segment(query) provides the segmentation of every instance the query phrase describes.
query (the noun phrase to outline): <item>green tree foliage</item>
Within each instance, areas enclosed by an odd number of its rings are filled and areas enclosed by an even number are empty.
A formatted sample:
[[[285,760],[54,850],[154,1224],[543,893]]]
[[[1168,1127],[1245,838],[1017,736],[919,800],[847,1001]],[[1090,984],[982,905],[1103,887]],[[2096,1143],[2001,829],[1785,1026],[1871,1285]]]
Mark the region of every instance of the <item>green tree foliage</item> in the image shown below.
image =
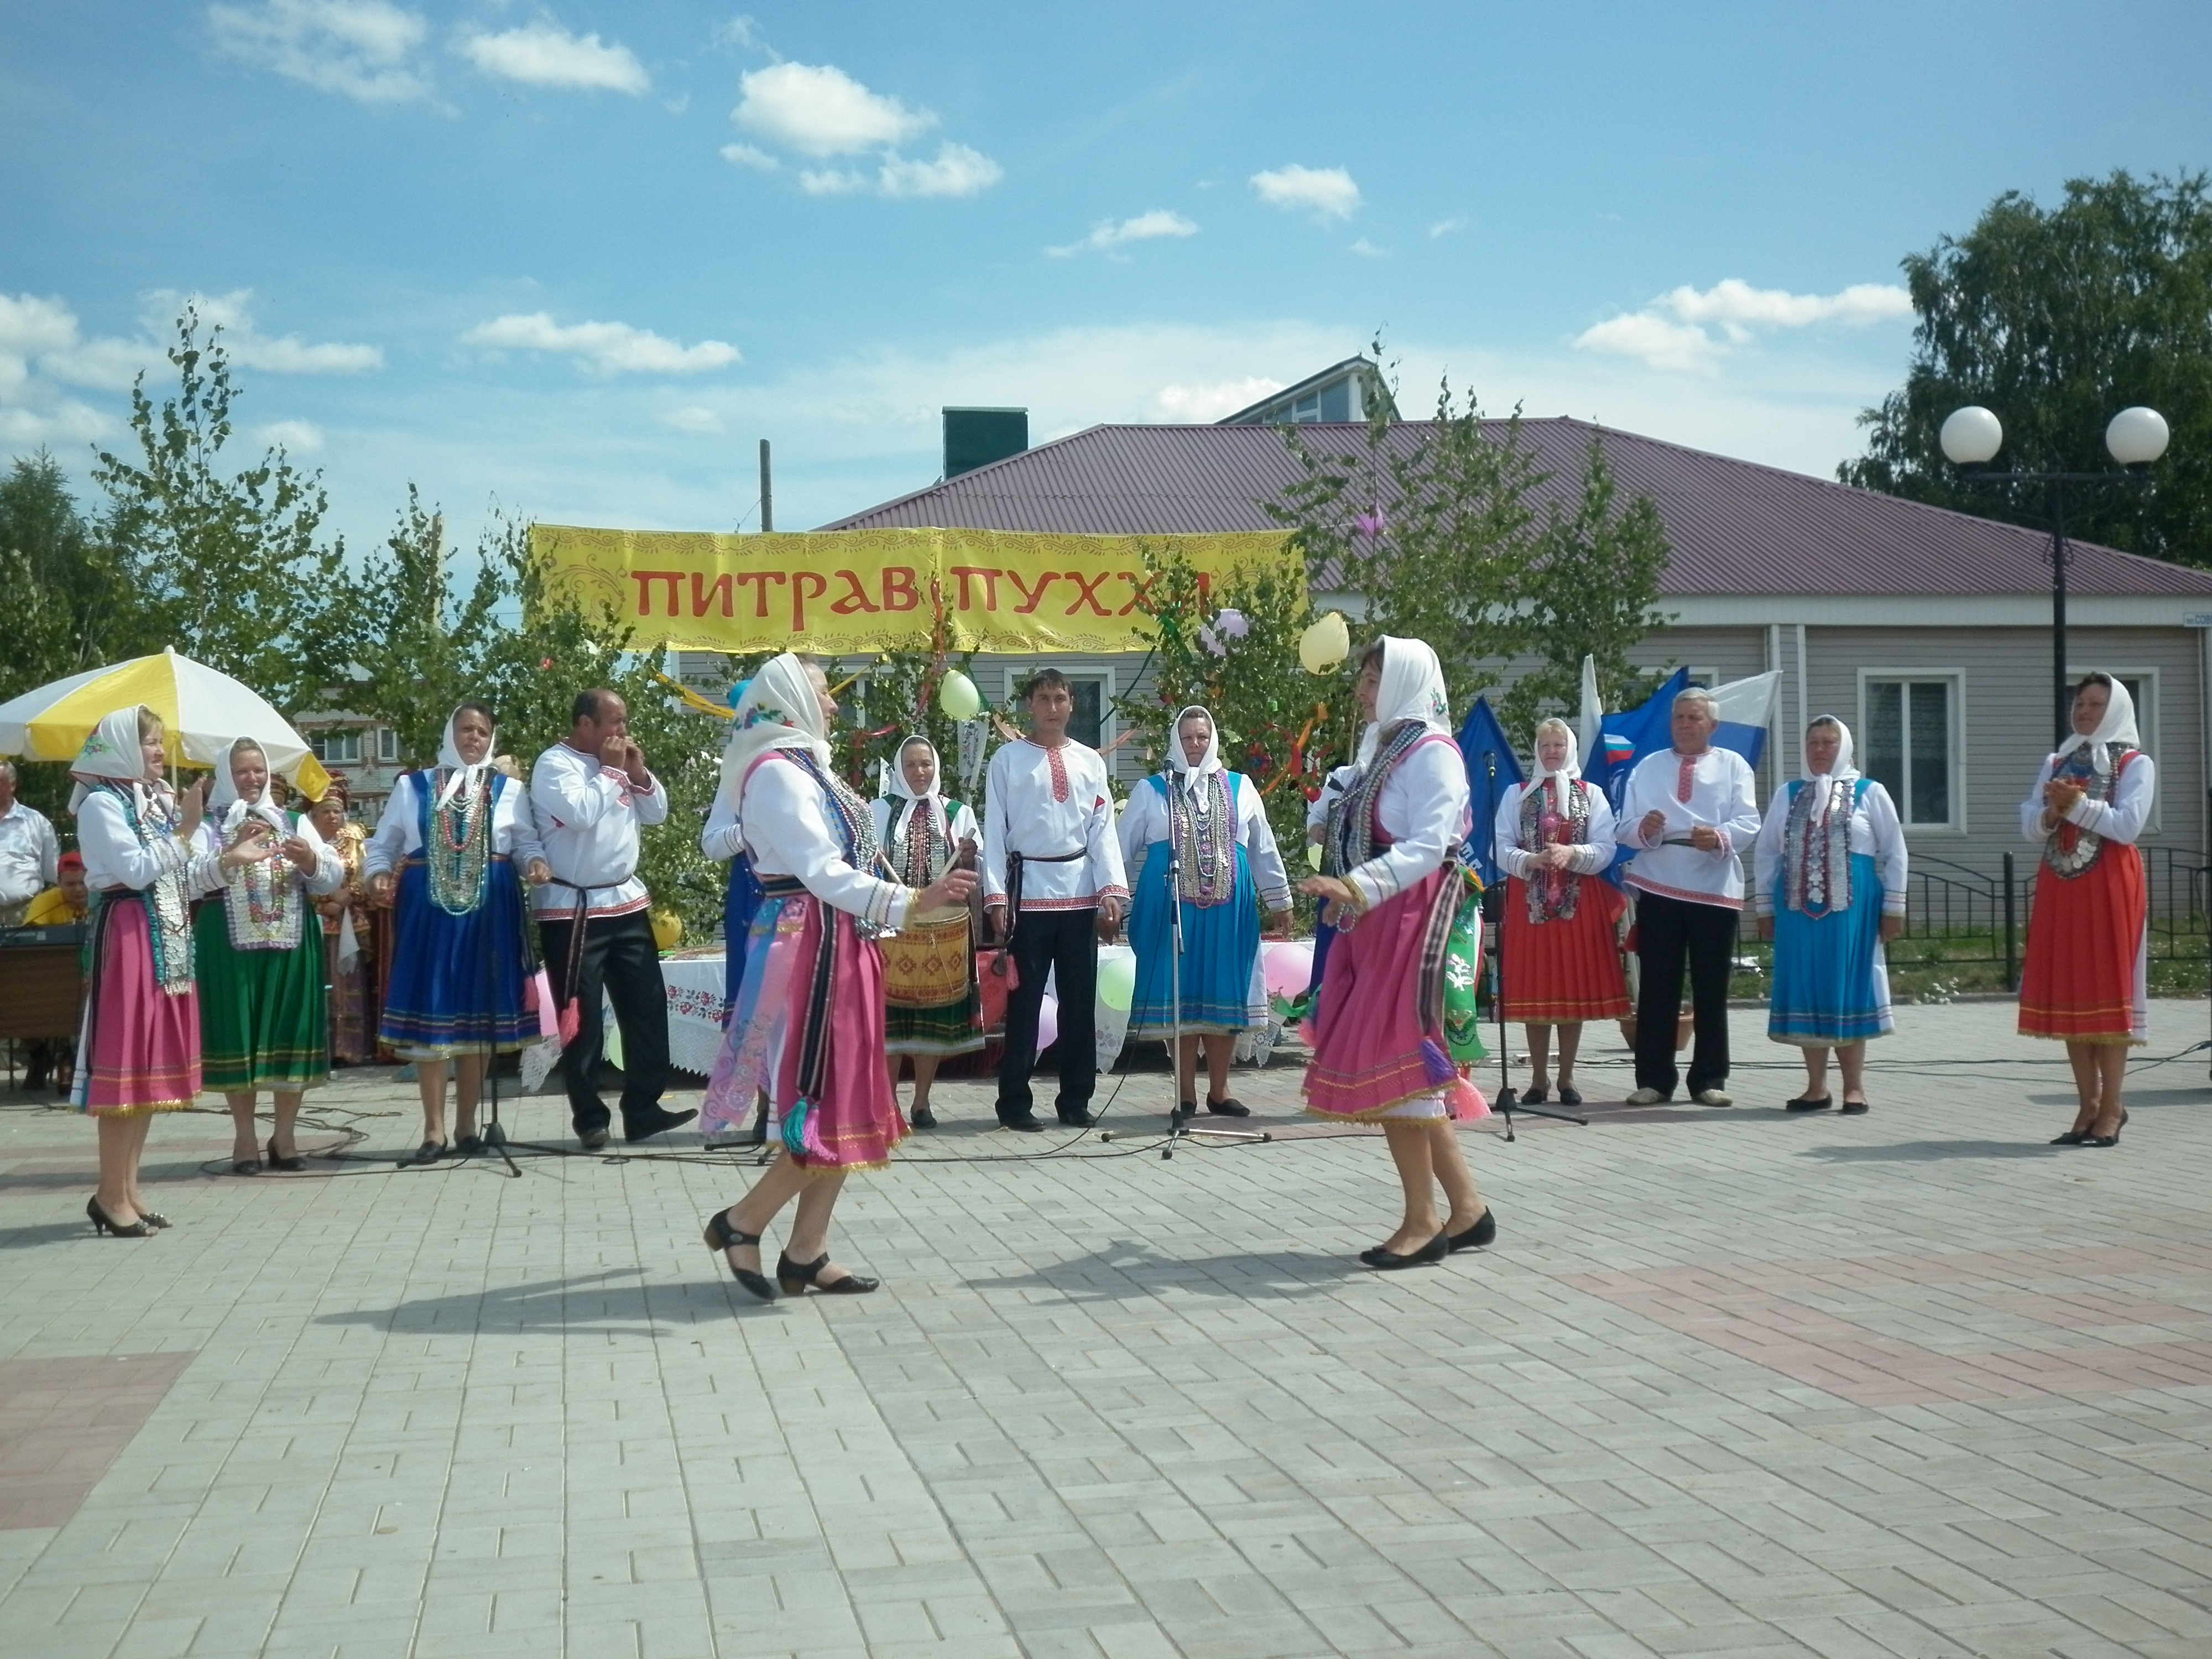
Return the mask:
[[[957,726],[939,706],[938,691],[948,670],[972,674],[975,652],[940,653],[927,647],[883,653],[865,665],[848,664],[830,672],[833,688],[849,678],[853,683],[840,694],[844,719],[832,735],[835,760],[842,776],[870,799],[878,793],[881,766],[896,763],[896,751],[906,737],[926,736],[939,750],[943,777],[939,787],[950,799],[959,799]]]
[[[1356,727],[1349,666],[1318,676],[1305,672],[1297,654],[1299,636],[1313,619],[1302,568],[1295,564],[1243,567],[1208,585],[1186,557],[1167,548],[1144,550],[1147,583],[1144,610],[1153,621],[1156,636],[1148,694],[1117,696],[1115,708],[1156,766],[1165,765],[1176,712],[1195,703],[1215,715],[1224,765],[1247,775],[1261,791],[1277,839],[1293,860],[1304,841],[1306,805],[1330,766],[1348,760]]]
[[[2139,179],[2121,170],[2105,179],[2069,180],[2060,204],[2047,210],[2017,191],[1997,197],[1964,237],[1947,237],[1902,262],[1918,321],[1905,386],[1859,417],[1868,432],[1866,454],[1839,467],[1843,482],[1977,514],[2042,526],[2049,521],[2041,494],[1962,486],[1940,452],[1938,429],[1952,410],[1973,403],[1990,407],[2006,428],[2001,469],[2093,471],[2112,468],[2102,438],[2109,417],[2127,405],[2148,404],[2166,416],[2173,440],[2150,490],[2076,490],[2069,496],[2070,528],[2085,538],[2170,560],[2212,565],[2212,198],[2204,173]]]
[[[343,659],[323,621],[344,575],[342,542],[321,535],[325,499],[318,475],[296,470],[282,447],[268,449],[258,464],[234,472],[227,470],[224,452],[234,434],[231,410],[237,398],[219,325],[205,331],[190,306],[178,320],[178,340],[166,354],[179,375],[178,395],[155,406],[139,376],[132,389],[131,425],[137,456],[99,451],[93,477],[111,500],[106,530],[150,637],[246,682],[281,708],[300,708],[331,678]]]

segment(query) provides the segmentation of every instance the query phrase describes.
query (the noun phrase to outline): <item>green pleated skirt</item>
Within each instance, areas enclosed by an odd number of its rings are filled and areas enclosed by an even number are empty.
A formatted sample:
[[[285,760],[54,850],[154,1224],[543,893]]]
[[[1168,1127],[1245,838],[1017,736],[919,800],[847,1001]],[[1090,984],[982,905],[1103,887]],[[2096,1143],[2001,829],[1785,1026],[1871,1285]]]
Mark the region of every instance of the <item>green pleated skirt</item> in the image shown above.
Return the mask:
[[[221,895],[203,904],[194,924],[201,1026],[203,1088],[224,1092],[270,1089],[290,1091],[320,1085],[328,1079],[329,1066],[327,1004],[321,932],[311,918],[298,947],[240,951],[231,942]]]

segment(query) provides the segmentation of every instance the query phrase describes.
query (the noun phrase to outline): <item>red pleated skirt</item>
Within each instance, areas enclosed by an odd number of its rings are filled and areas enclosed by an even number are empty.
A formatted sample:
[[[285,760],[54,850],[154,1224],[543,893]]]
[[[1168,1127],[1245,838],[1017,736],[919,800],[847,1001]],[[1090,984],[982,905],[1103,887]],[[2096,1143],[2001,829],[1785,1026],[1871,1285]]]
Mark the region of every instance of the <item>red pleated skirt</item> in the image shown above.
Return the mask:
[[[2020,993],[2018,1029],[2022,1035],[2101,1044],[2142,1043],[2147,1036],[2143,951],[2148,896],[2142,860],[2135,845],[2106,841],[2094,865],[2077,877],[2062,878],[2045,863],[2039,865]]]
[[[1574,917],[1535,923],[1528,920],[1526,884],[1518,878],[1508,878],[1501,958],[1503,1012],[1507,1020],[1540,1024],[1570,1024],[1626,1018],[1632,1012],[1618,941],[1617,922],[1626,906],[1623,896],[1607,882],[1595,878],[1577,877],[1580,888]]]

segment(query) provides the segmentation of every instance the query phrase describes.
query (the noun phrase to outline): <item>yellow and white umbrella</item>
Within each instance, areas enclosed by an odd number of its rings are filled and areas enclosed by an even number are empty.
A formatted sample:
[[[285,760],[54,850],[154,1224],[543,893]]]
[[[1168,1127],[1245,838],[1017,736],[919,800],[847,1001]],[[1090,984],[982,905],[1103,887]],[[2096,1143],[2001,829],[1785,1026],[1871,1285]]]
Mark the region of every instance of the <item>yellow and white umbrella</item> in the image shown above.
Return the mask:
[[[67,677],[0,704],[0,755],[59,761],[73,760],[100,720],[118,709],[143,703],[159,714],[166,725],[171,760],[210,766],[221,763],[231,742],[249,736],[263,746],[272,769],[311,799],[319,798],[331,779],[304,739],[269,702],[236,679],[166,648],[160,653]]]

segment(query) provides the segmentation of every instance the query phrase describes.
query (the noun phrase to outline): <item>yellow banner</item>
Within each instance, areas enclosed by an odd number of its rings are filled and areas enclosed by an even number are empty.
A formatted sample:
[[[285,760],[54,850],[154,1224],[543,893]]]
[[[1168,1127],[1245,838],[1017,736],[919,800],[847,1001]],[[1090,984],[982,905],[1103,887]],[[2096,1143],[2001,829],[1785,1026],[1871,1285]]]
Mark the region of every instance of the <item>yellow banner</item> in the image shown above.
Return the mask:
[[[1289,558],[1283,532],[1150,537],[1063,535],[952,529],[899,529],[756,534],[640,532],[533,524],[531,542],[554,591],[573,594],[588,612],[607,611],[634,629],[633,644],[741,653],[787,649],[834,655],[931,646],[1009,653],[1129,652],[1150,647],[1149,620],[1143,613],[1144,548],[1177,550],[1212,580],[1241,567],[1278,563]]]

